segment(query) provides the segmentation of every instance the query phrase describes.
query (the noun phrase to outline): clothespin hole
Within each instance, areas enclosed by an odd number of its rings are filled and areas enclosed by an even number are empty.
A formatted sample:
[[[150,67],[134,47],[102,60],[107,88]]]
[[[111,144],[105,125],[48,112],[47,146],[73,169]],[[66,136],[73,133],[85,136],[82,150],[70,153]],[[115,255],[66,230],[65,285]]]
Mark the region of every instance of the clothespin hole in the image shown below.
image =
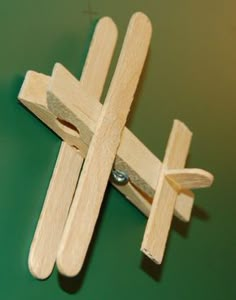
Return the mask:
[[[57,116],[56,121],[57,125],[64,131],[68,134],[74,136],[78,136],[80,135],[80,131],[72,124],[69,122],[58,117]]]

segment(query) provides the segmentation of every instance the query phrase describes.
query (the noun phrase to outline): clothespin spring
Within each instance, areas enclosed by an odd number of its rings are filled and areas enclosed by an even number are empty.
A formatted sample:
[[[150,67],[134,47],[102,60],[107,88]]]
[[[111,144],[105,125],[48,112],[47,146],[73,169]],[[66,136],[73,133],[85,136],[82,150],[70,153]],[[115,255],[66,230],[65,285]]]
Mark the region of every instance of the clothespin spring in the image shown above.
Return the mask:
[[[113,183],[119,185],[126,185],[128,183],[129,179],[129,177],[127,173],[123,171],[116,169],[113,168],[111,172],[111,174],[110,178]]]

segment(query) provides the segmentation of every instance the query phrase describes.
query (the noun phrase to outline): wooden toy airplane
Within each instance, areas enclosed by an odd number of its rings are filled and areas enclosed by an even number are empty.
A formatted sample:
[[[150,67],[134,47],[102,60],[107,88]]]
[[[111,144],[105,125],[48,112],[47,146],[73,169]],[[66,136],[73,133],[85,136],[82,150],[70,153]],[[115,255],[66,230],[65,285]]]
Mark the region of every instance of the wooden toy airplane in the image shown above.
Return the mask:
[[[30,250],[29,259],[29,270],[36,278],[43,279],[50,275],[56,262],[59,271],[68,277],[77,275],[82,267],[99,213],[107,183],[111,179],[112,184],[149,218],[142,243],[141,250],[156,263],[161,264],[173,214],[184,221],[189,221],[195,195],[189,189],[211,186],[214,177],[205,170],[184,168],[190,145],[192,133],[182,122],[175,120],[172,128],[163,162],[150,152],[125,126],[126,120],[147,54],[150,42],[152,30],[150,21],[143,13],[139,12],[133,15],[130,21],[114,74],[103,105],[99,103],[117,39],[117,29],[112,20],[106,16],[97,23],[80,81],[75,78],[61,65],[56,63],[51,77],[28,70],[19,95],[19,100],[49,127],[59,135],[63,140]]]

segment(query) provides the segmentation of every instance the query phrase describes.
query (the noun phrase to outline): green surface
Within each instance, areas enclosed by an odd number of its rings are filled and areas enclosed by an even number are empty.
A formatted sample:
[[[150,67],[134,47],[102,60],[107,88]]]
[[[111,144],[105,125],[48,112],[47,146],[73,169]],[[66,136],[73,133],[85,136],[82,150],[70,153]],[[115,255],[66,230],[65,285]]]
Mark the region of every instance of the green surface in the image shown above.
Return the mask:
[[[232,0],[178,1],[150,0],[126,1],[90,0],[90,7],[96,14],[88,15],[88,1],[58,1],[2,0],[0,4],[0,33],[1,39],[0,72],[0,233],[1,240],[0,257],[0,299],[104,299],[236,299],[235,271],[236,265],[235,179],[236,83],[236,2]],[[139,250],[146,222],[145,218],[112,188],[108,189],[95,238],[82,274],[74,279],[66,279],[58,276],[57,270],[47,281],[38,281],[29,274],[27,267],[28,251],[61,141],[21,105],[16,99],[26,71],[30,68],[49,75],[55,62],[62,62],[75,76],[80,74],[94,22],[99,16],[110,15],[118,25],[121,43],[130,15],[139,9],[148,14],[152,21],[154,30],[150,53],[129,123],[131,129],[158,157],[162,158],[173,119],[178,118],[185,122],[194,133],[189,162],[189,167],[201,167],[213,172],[216,178],[213,188],[196,192],[196,200],[191,223],[186,225],[174,220],[164,263],[159,268],[143,257]]]

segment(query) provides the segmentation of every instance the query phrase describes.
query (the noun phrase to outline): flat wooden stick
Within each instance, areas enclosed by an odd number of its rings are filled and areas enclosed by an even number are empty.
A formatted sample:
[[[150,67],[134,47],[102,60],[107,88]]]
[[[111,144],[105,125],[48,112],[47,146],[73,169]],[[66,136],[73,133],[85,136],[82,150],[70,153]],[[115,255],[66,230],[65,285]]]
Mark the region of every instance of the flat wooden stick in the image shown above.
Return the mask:
[[[81,167],[83,162],[83,158],[76,149],[63,142],[62,142],[55,168],[53,173],[39,220],[31,246],[28,262],[31,273],[37,278],[44,279],[48,277],[51,273],[56,260],[57,252],[59,244],[69,210],[74,194]],[[106,17],[100,20],[97,25],[94,34],[83,70],[81,78],[81,86],[93,97],[98,101],[101,95],[110,64],[117,38],[117,30],[115,25],[110,18]]]
[[[154,261],[159,264],[162,262],[167,239],[172,219],[177,196],[178,192],[170,184],[166,178],[165,175],[166,170],[176,168],[184,168],[190,145],[192,134],[186,126],[179,121],[175,120],[170,136],[167,147],[163,163],[163,168],[157,187],[149,218],[147,223],[141,248],[142,252]]]
[[[136,13],[131,18],[116,69],[97,125],[96,130],[91,142],[70,212],[65,228],[60,246],[57,261],[58,270],[67,276],[75,276],[80,270],[83,264],[100,209],[112,166],[120,140],[122,131],[125,125],[126,120],[146,57],[151,37],[151,25],[149,20],[143,13]]]
[[[213,181],[213,175],[206,171],[201,169],[173,169],[169,170],[166,170],[165,175],[170,181],[178,190],[187,189],[191,189],[202,188],[211,186],[211,185]]]
[[[28,260],[29,270],[33,276],[39,279],[46,279],[51,273],[56,259],[57,251],[65,223],[74,193],[78,178],[78,173],[82,165],[83,159],[76,150],[65,143],[62,143],[55,167],[40,216],[31,246]]]

